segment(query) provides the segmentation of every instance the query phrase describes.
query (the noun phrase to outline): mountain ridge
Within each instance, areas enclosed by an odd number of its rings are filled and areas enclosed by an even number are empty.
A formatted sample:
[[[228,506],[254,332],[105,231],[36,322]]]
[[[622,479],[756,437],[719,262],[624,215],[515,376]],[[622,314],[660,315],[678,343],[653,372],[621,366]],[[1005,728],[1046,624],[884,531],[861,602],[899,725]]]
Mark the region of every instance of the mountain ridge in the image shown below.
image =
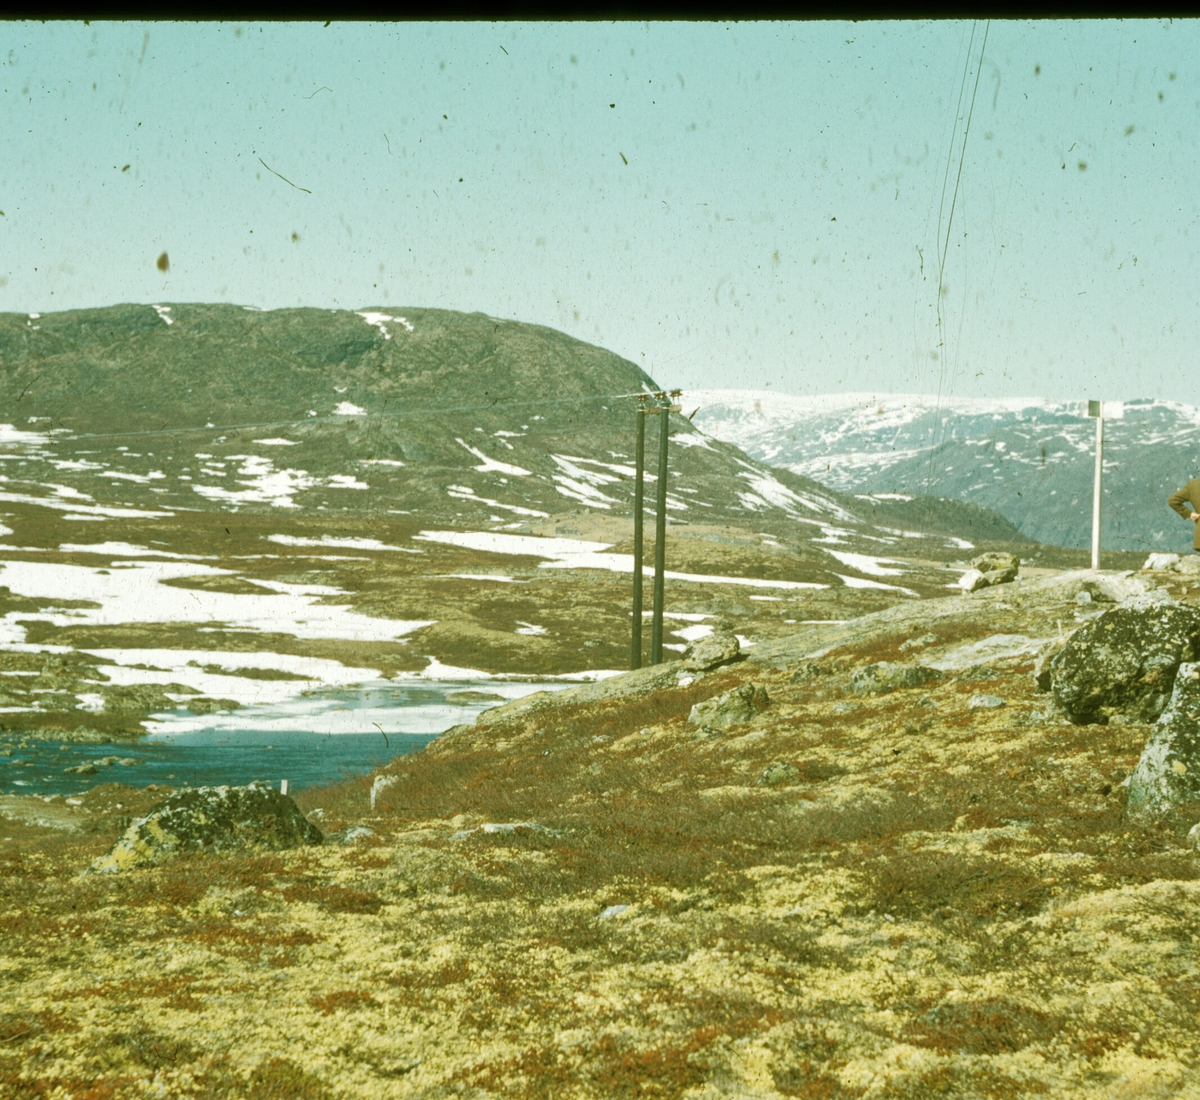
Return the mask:
[[[1041,543],[1083,548],[1090,544],[1095,421],[1083,414],[1082,403],[1036,398],[961,398],[906,394],[836,394],[807,398],[756,391],[707,390],[689,393],[689,402],[701,405],[694,422],[713,436],[738,445],[759,460],[790,469],[843,492],[938,496],[980,504],[1005,516],[1025,535]],[[1131,551],[1185,549],[1191,533],[1166,510],[1165,498],[1195,472],[1182,461],[1180,448],[1200,445],[1200,407],[1157,398],[1126,401],[1124,418],[1106,420],[1102,546]]]
[[[50,490],[63,506],[105,496],[137,508],[419,516],[456,526],[497,525],[518,530],[570,510],[623,515],[632,511],[634,397],[660,388],[640,366],[544,326],[438,309],[378,306],[357,310],[259,309],[225,304],[156,303],[54,313],[0,315],[0,398],[22,426],[8,429],[10,493],[22,480],[34,495]],[[795,472],[781,472],[698,430],[684,416],[672,414],[668,509],[673,523],[750,525],[797,541],[843,545],[856,552],[903,543],[919,534],[912,516],[891,533],[898,517]],[[964,510],[958,518],[989,538],[1020,539],[1015,529]],[[657,417],[647,424],[647,504],[653,500]],[[963,547],[949,538],[922,550],[957,556]],[[954,522],[944,516],[938,534]]]

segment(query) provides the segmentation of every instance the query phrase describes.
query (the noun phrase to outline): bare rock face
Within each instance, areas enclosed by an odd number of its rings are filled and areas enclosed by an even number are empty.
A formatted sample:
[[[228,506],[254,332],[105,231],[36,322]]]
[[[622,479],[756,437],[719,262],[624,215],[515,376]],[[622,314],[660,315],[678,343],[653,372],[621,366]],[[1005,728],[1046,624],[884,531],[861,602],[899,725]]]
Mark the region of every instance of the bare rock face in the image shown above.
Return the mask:
[[[1181,662],[1195,660],[1200,651],[1200,613],[1186,607],[1146,600],[1110,609],[1076,631],[1048,664],[1054,700],[1074,724],[1104,723],[1114,711],[1142,721],[1154,721],[1167,705]]]
[[[1133,816],[1154,817],[1182,804],[1200,801],[1200,664],[1187,663],[1179,665],[1169,704],[1161,716],[1130,779],[1126,810]]]
[[[888,693],[897,689],[920,687],[943,678],[943,674],[937,670],[919,665],[894,662],[879,662],[857,670],[851,675],[850,688],[856,695],[879,694]]]
[[[223,852],[251,848],[276,850],[323,843],[322,833],[306,819],[292,799],[263,784],[253,783],[244,787],[202,787],[176,792],[144,817],[134,821],[106,854],[94,860],[87,873],[113,873],[165,863],[184,853]]]
[[[1099,574],[1094,577],[1082,579],[1080,591],[1086,591],[1094,601],[1102,602],[1125,603],[1132,599],[1144,597],[1153,590],[1152,582],[1127,572],[1115,574]]]
[[[708,636],[690,644],[682,655],[682,668],[691,671],[704,671],[728,662],[736,658],[740,650],[740,644],[736,635],[731,632],[718,630]]]
[[[694,705],[689,714],[689,722],[697,727],[722,728],[749,721],[769,705],[770,700],[766,689],[760,685],[748,683]]]
[[[1020,560],[1017,556],[1006,552],[986,552],[971,560],[969,570],[959,581],[960,587],[969,592],[1015,580],[1018,576]]]

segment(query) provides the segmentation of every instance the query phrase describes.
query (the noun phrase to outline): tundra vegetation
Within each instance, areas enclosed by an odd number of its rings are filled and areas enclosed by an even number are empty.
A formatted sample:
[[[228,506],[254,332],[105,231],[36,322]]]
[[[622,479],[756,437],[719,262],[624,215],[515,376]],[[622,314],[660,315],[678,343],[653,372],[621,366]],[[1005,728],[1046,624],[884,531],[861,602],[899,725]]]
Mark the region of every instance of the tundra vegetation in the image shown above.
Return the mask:
[[[792,627],[711,671],[685,671],[679,663],[501,706],[389,766],[371,807],[372,776],[302,792],[295,799],[326,843],[268,852],[183,856],[163,866],[110,875],[80,874],[166,792],[102,785],[78,801],[4,823],[0,1091],[6,1097],[840,1097],[1196,1096],[1200,1001],[1200,858],[1186,839],[1200,806],[1178,805],[1149,820],[1125,815],[1125,785],[1154,727],[1116,709],[1082,725],[1068,721],[1033,676],[1038,654],[1113,605],[1079,599],[1087,585],[1071,575],[1018,581],[971,594],[903,603],[846,623]],[[749,686],[747,721],[713,728],[688,720],[697,704]],[[1148,578],[1181,602],[1195,601],[1182,574],[1162,572]]]
[[[1125,598],[1129,578],[1059,575],[1086,555],[1035,545],[998,514],[949,500],[839,493],[671,419],[667,639],[673,656],[711,627],[723,664],[691,659],[503,704],[377,773],[279,799],[274,849],[187,842],[182,810],[217,797],[137,784],[137,749],[115,743],[101,775],[78,771],[79,742],[137,741],[154,715],[232,711],[244,701],[449,666],[537,676],[626,667],[629,636],[633,396],[656,386],[634,363],[540,327],[434,309],[278,310],[163,304],[0,318],[0,395],[19,423],[0,425],[0,631],[0,1097],[17,1100],[481,1098],[1186,1096],[1198,1063],[1197,856],[1187,837],[1200,809],[1178,800],[1156,815],[1126,816],[1126,787],[1187,645],[1166,645],[1134,713],[1082,689],[1084,725],[1066,719],[1067,671],[1090,668],[1065,639]],[[32,744],[80,783],[77,798],[26,797]],[[1007,581],[979,551],[1019,555],[1023,580]],[[1162,570],[1149,579],[1187,603],[1190,574]],[[219,796],[239,830],[256,795]],[[174,857],[157,865],[153,825],[179,838]],[[1174,768],[1184,729],[1155,757]],[[1134,568],[1142,559],[1106,554],[1107,567]],[[956,583],[974,558],[973,592]]]

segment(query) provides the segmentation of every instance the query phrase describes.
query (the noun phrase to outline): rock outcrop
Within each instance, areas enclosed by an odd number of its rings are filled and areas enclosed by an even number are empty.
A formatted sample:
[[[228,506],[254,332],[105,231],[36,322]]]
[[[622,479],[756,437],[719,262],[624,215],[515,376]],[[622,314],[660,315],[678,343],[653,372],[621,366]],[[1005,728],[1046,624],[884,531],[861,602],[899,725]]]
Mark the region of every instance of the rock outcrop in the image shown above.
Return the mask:
[[[322,833],[306,819],[292,799],[264,784],[253,783],[244,787],[200,787],[176,792],[144,817],[133,821],[108,852],[94,860],[87,873],[113,873],[166,863],[182,854],[230,851],[249,848],[276,850],[323,843]]]
[[[774,761],[763,772],[757,781],[758,786],[773,786],[796,782],[800,777],[801,773],[799,768],[792,764],[784,761]]]
[[[1176,553],[1151,553],[1141,568],[1147,571],[1169,571],[1178,573],[1195,575],[1200,572],[1200,555],[1194,554],[1181,555]]]
[[[960,578],[958,585],[966,591],[970,592],[1015,580],[1019,574],[1020,559],[1015,555],[1005,552],[986,552],[971,560],[969,570]]]
[[[740,645],[737,635],[727,631],[715,631],[715,632],[690,644],[682,655],[682,668],[689,671],[705,671],[734,660],[739,655]]]
[[[689,722],[697,726],[718,729],[749,721],[769,706],[770,700],[765,688],[758,684],[748,683],[714,697],[695,704],[689,714]]]
[[[1154,589],[1153,583],[1146,578],[1138,577],[1127,571],[1113,574],[1099,573],[1081,578],[1080,591],[1085,592],[1096,602],[1126,603],[1132,599],[1143,597]]]
[[[879,662],[857,670],[851,675],[850,688],[856,695],[883,694],[897,689],[919,687],[944,678],[942,672],[920,665],[892,662]]]
[[[1176,675],[1169,704],[1161,716],[1130,779],[1126,811],[1137,817],[1156,817],[1181,804],[1200,801],[1200,664],[1187,663],[1180,666]]]
[[[1110,609],[1075,632],[1048,664],[1054,700],[1074,724],[1106,722],[1111,713],[1121,713],[1145,722],[1156,719],[1167,703],[1181,662],[1194,660],[1200,650],[1200,612],[1177,605],[1147,600]]]

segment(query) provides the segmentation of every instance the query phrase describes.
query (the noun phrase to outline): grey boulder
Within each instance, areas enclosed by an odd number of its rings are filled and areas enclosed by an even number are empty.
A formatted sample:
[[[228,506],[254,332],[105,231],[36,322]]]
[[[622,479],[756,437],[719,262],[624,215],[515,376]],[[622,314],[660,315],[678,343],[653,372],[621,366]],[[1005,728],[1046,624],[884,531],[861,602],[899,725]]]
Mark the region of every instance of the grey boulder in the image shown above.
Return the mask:
[[[691,671],[705,671],[735,659],[740,652],[740,644],[736,635],[731,632],[719,630],[690,644],[682,655],[682,668]]]
[[[245,849],[275,850],[322,844],[323,834],[303,816],[293,799],[264,784],[254,783],[244,787],[204,787],[181,790],[167,798],[146,816],[133,821],[108,852],[94,860],[87,873],[113,873],[166,863],[180,855],[204,852],[220,853]]]
[[[1156,817],[1182,804],[1200,801],[1200,664],[1186,663],[1179,666],[1169,704],[1162,714],[1130,779],[1126,810],[1135,817]]]
[[[898,689],[919,687],[944,678],[943,674],[937,670],[920,665],[895,662],[880,662],[855,670],[851,675],[850,688],[856,695],[883,694]]]
[[[1019,573],[1020,559],[1015,555],[1005,552],[986,552],[971,560],[969,569],[959,581],[959,585],[966,591],[972,592],[987,587],[1010,582],[1016,579]]]
[[[1081,583],[1081,591],[1086,592],[1094,602],[1124,603],[1132,599],[1145,596],[1153,590],[1153,585],[1147,580],[1126,572],[1117,574],[1098,574],[1094,577],[1085,578]]]
[[[692,725],[717,729],[750,721],[770,704],[770,700],[766,689],[758,684],[748,683],[694,705],[689,714],[689,721]]]
[[[1200,613],[1189,608],[1146,600],[1112,608],[1078,629],[1048,664],[1055,701],[1073,724],[1105,723],[1111,713],[1120,713],[1140,721],[1153,721],[1165,709],[1180,662],[1195,660],[1200,642]]]

